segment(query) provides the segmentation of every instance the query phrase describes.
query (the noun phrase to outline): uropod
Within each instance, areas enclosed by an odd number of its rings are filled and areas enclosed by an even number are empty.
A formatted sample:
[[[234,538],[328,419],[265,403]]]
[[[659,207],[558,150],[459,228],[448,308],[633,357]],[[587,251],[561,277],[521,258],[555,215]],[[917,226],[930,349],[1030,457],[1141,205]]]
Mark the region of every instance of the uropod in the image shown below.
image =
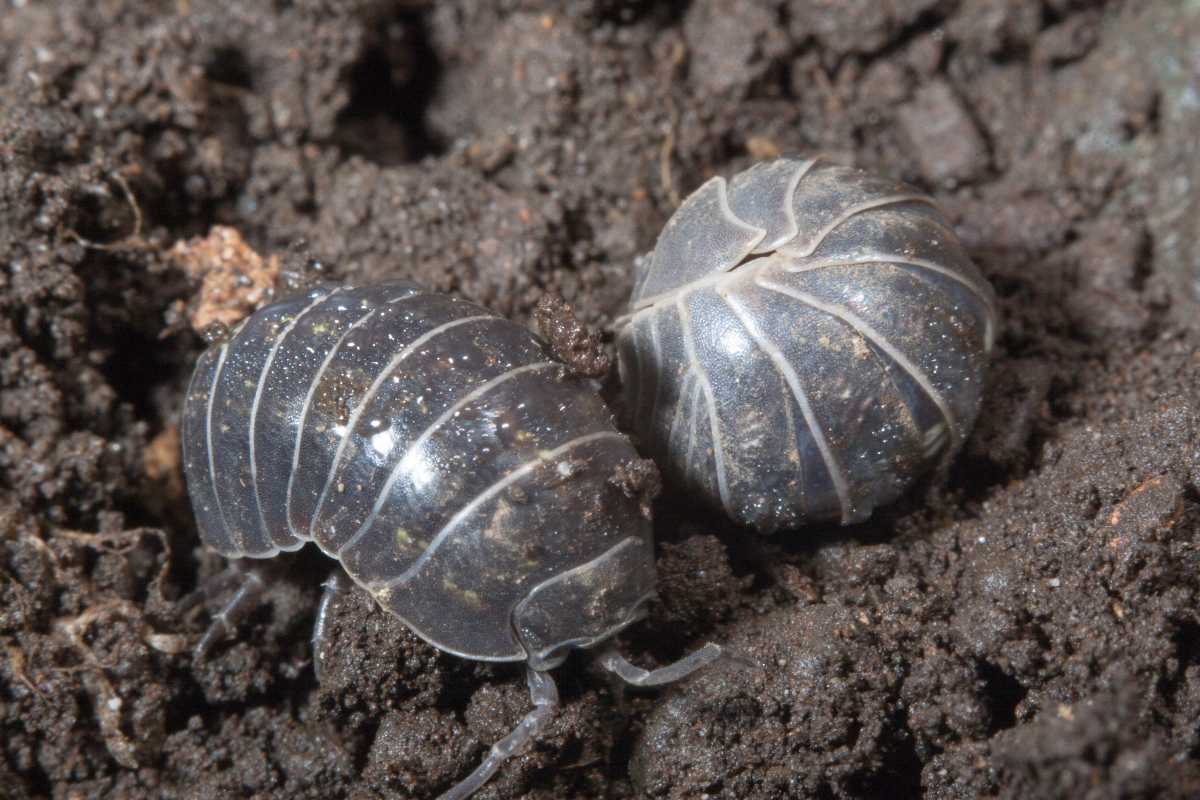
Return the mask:
[[[787,158],[758,164],[728,180],[715,176],[687,198],[664,227],[652,254],[640,264],[629,312],[618,320],[618,356],[626,405],[638,436],[670,478],[720,506],[736,522],[768,532],[823,520],[862,522],[877,507],[896,499],[924,469],[962,444],[978,413],[985,369],[997,327],[994,295],[932,200],[909,186],[846,167]]]
[[[650,519],[612,478],[618,467],[638,457],[596,392],[550,357],[545,344],[528,330],[467,301],[398,282],[362,287],[323,285],[255,312],[200,357],[185,397],[181,426],[185,473],[201,538],[225,557],[265,559],[313,542],[381,605],[436,648],[475,661],[524,661],[534,708],[474,772],[442,797],[463,800],[480,787],[516,749],[541,734],[553,715],[559,696],[549,672],[573,649],[596,646],[643,617],[656,580]],[[721,649],[711,644],[671,665],[651,672],[636,668],[610,647],[600,658],[601,665],[633,685],[648,686],[676,680],[718,657]],[[262,582],[252,575],[197,647],[201,655],[238,605]],[[325,610],[338,581],[327,584],[313,640],[318,667]]]

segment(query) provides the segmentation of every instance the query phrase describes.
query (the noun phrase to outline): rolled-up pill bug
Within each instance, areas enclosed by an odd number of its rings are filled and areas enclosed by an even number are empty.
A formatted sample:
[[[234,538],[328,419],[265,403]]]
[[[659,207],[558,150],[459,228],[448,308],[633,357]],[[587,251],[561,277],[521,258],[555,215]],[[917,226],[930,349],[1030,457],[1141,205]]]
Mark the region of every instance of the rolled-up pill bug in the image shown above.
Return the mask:
[[[994,295],[932,200],[906,185],[846,167],[787,158],[757,164],[729,180],[715,176],[687,198],[666,224],[651,255],[641,262],[628,314],[618,320],[618,359],[626,405],[638,436],[670,479],[719,504],[734,521],[768,532],[826,520],[861,522],[878,506],[893,501],[936,459],[954,451],[967,435],[978,412],[986,364],[997,326]]]
[[[638,457],[596,392],[549,357],[545,344],[528,330],[467,301],[400,282],[356,288],[326,285],[259,310],[201,355],[185,398],[181,424],[186,476],[201,538],[226,558],[268,558],[313,542],[386,609],[436,648],[464,658],[486,661],[525,661],[534,709],[447,798],[464,799],[487,780],[516,748],[539,735],[553,716],[558,694],[548,671],[562,662],[570,649],[597,646],[642,617],[656,581],[650,520],[611,478],[618,466]],[[635,685],[653,685],[680,678],[720,655],[720,648],[710,645],[653,673],[636,668],[610,647],[601,657],[601,665]],[[313,645],[321,652],[322,611]]]

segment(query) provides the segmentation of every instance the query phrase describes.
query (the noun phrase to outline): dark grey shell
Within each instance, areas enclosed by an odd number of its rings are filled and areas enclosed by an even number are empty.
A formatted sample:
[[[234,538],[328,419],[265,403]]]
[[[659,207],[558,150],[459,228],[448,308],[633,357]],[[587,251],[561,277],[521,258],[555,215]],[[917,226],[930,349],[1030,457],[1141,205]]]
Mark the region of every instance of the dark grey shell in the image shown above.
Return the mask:
[[[650,523],[610,479],[616,466],[637,456],[596,392],[555,364],[536,335],[476,305],[402,282],[361,288],[325,286],[261,309],[201,356],[188,390],[181,422],[186,477],[203,541],[227,557],[267,558],[313,541],[388,610],[441,650],[479,660],[528,660],[542,669],[563,658],[564,647],[592,645],[637,619],[655,583]]]
[[[688,197],[665,226],[653,253],[640,266],[629,314],[619,320],[619,361],[626,402],[636,430],[668,476],[721,505],[733,520],[766,532],[829,519],[853,524],[900,495],[928,465],[963,442],[978,412],[986,363],[997,327],[993,291],[971,262],[934,202],[908,186],[848,168],[782,158],[756,165],[731,179],[713,178]]]

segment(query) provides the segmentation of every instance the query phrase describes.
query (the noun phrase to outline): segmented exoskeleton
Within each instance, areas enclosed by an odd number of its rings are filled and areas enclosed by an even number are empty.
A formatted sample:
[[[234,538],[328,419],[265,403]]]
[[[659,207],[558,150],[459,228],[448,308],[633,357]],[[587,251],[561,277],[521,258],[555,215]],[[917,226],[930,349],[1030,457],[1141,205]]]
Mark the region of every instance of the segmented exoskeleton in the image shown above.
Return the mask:
[[[652,255],[641,264],[628,314],[618,320],[619,361],[627,409],[638,436],[671,478],[713,500],[735,521],[768,532],[821,520],[862,521],[878,506],[893,500],[935,459],[959,447],[978,413],[985,368],[997,326],[994,296],[933,201],[909,186],[856,170],[812,161],[781,159],[756,165],[728,180],[713,177],[683,202],[662,231]]]
[[[202,540],[227,558],[268,558],[313,542],[386,609],[437,648],[468,659],[526,662],[534,709],[447,798],[465,798],[483,783],[516,748],[539,734],[552,717],[558,694],[547,671],[561,663],[569,651],[602,643],[642,617],[655,585],[652,529],[643,507],[613,480],[619,466],[638,457],[596,392],[550,357],[545,344],[531,332],[474,304],[403,282],[356,288],[326,285],[259,310],[201,356],[185,398],[181,424],[186,476]],[[652,685],[681,677],[720,654],[711,644],[671,666],[647,674],[610,649],[601,656],[601,664],[635,685]],[[251,589],[242,588],[211,630],[220,630]],[[316,647],[319,659],[327,594],[318,618]],[[215,637],[206,634],[197,650],[202,655]],[[264,581],[253,572],[247,587],[261,588]]]

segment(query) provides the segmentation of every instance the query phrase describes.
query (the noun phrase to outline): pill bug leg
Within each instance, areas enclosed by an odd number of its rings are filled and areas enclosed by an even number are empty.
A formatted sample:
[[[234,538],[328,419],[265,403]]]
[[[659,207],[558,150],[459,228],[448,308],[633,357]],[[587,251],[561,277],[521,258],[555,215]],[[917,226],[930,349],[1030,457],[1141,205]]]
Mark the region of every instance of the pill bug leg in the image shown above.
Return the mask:
[[[351,588],[352,582],[343,570],[337,568],[323,584],[323,592],[317,609],[311,642],[312,648],[314,673],[319,683],[321,680],[326,652],[327,624],[328,614],[333,603],[339,595],[343,594]]]
[[[186,609],[215,597],[234,584],[238,587],[232,596],[215,616],[194,649],[193,658],[198,662],[203,660],[216,643],[233,631],[236,624],[253,606],[264,590],[264,582],[257,569],[247,569],[234,562],[228,568],[201,587],[185,604]]]
[[[243,569],[231,561],[226,568],[219,573],[207,579],[194,591],[179,601],[179,614],[185,615],[204,603],[212,600],[227,590],[241,582]]]
[[[523,746],[539,737],[553,718],[559,702],[558,692],[552,677],[547,673],[528,668],[527,680],[534,709],[530,711],[511,733],[493,745],[487,757],[470,775],[439,798],[439,800],[465,800],[486,783],[507,759]]]
[[[607,651],[600,656],[599,662],[602,667],[612,672],[630,685],[637,687],[653,687],[677,681],[708,665],[722,656],[722,647],[708,642],[705,646],[669,665],[649,672],[632,664],[614,649]]]

